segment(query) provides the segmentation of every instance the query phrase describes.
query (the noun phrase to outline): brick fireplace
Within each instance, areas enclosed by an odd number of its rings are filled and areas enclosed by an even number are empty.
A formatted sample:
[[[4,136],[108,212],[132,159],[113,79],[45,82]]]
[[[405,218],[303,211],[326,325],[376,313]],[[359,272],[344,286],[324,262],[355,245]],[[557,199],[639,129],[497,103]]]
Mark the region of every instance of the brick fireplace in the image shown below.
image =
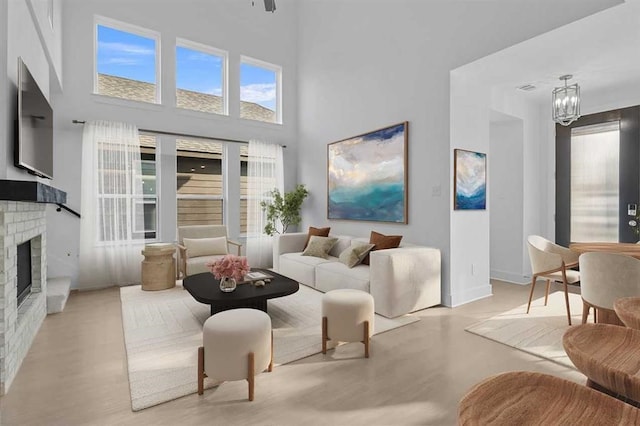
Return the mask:
[[[46,203],[65,203],[66,193],[38,182],[20,181],[0,181],[0,247],[3,251],[0,255],[0,395],[5,394],[16,375],[47,313],[46,300],[47,279],[46,274],[47,267],[46,256]],[[30,240],[31,290],[18,307],[17,282],[17,246]]]

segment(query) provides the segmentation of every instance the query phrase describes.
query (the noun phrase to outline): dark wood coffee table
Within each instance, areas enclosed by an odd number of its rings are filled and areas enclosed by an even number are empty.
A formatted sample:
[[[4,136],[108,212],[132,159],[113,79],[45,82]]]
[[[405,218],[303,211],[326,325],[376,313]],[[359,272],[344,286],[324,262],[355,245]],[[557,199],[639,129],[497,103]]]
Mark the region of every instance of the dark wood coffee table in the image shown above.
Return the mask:
[[[222,292],[219,287],[219,281],[210,273],[200,273],[186,277],[183,281],[183,286],[198,302],[211,305],[211,315],[225,310],[237,308],[254,308],[267,312],[267,300],[292,294],[299,290],[298,282],[274,272],[266,270],[252,269],[252,271],[260,271],[272,276],[271,282],[262,287],[257,287],[250,283],[238,284],[235,290],[229,293]]]

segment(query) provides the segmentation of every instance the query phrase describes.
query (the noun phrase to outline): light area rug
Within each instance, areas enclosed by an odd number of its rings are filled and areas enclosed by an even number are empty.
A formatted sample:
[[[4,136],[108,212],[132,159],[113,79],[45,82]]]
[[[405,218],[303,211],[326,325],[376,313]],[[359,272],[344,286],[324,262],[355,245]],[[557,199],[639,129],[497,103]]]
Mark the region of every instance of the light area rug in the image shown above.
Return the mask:
[[[179,282],[175,288],[156,292],[142,291],[140,286],[122,287],[120,293],[125,343],[127,358],[132,409],[136,411],[197,392],[197,348],[202,345],[202,325],[210,315],[210,307],[195,301]],[[274,361],[277,366],[321,352],[321,301],[322,293],[300,284],[300,291],[288,296],[269,300],[268,307],[274,333]],[[376,334],[418,321],[417,317],[411,315],[390,319],[375,314],[374,330]],[[211,387],[217,384],[205,378],[205,387]]]
[[[563,291],[558,291],[549,295],[548,306],[544,306],[544,298],[537,299],[532,302],[530,313],[526,313],[527,303],[520,306],[470,326],[464,330],[571,368],[575,367],[564,351],[562,340],[563,335],[569,327],[567,320],[565,300]],[[572,317],[572,325],[581,324],[582,302],[580,295],[569,293],[570,306]]]

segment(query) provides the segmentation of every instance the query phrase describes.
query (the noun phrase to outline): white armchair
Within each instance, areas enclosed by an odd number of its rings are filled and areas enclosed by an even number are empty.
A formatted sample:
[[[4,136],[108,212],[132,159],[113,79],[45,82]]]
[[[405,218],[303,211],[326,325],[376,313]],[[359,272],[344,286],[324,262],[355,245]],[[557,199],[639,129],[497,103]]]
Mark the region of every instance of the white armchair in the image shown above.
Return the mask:
[[[209,260],[221,257],[229,253],[229,249],[233,247],[237,253],[237,255],[241,255],[242,244],[227,239],[227,229],[225,225],[190,225],[178,227],[179,270],[182,277],[208,271],[204,264]],[[225,238],[222,245],[218,244],[215,239]],[[189,246],[191,246],[191,254],[189,251]]]
[[[546,279],[545,307],[547,304],[550,285],[551,280],[564,283],[565,300],[568,320],[568,324],[571,325],[571,316],[568,295],[568,284],[576,283],[580,281],[580,272],[569,269],[578,266],[578,260],[579,254],[567,248],[558,245],[542,237],[535,235],[528,237],[528,247],[532,270],[532,278],[531,289],[527,309],[527,313],[529,313],[536,282],[538,278]]]

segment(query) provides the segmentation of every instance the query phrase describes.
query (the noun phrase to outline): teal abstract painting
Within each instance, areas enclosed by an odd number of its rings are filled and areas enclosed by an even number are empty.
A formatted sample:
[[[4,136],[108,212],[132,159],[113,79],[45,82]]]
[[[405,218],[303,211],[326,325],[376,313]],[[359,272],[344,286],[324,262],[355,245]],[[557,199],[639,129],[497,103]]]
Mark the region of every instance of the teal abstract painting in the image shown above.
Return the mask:
[[[454,209],[459,210],[482,210],[486,209],[486,154],[458,149],[454,149]]]
[[[337,142],[328,145],[328,219],[338,219],[407,223],[407,165],[408,121]]]

